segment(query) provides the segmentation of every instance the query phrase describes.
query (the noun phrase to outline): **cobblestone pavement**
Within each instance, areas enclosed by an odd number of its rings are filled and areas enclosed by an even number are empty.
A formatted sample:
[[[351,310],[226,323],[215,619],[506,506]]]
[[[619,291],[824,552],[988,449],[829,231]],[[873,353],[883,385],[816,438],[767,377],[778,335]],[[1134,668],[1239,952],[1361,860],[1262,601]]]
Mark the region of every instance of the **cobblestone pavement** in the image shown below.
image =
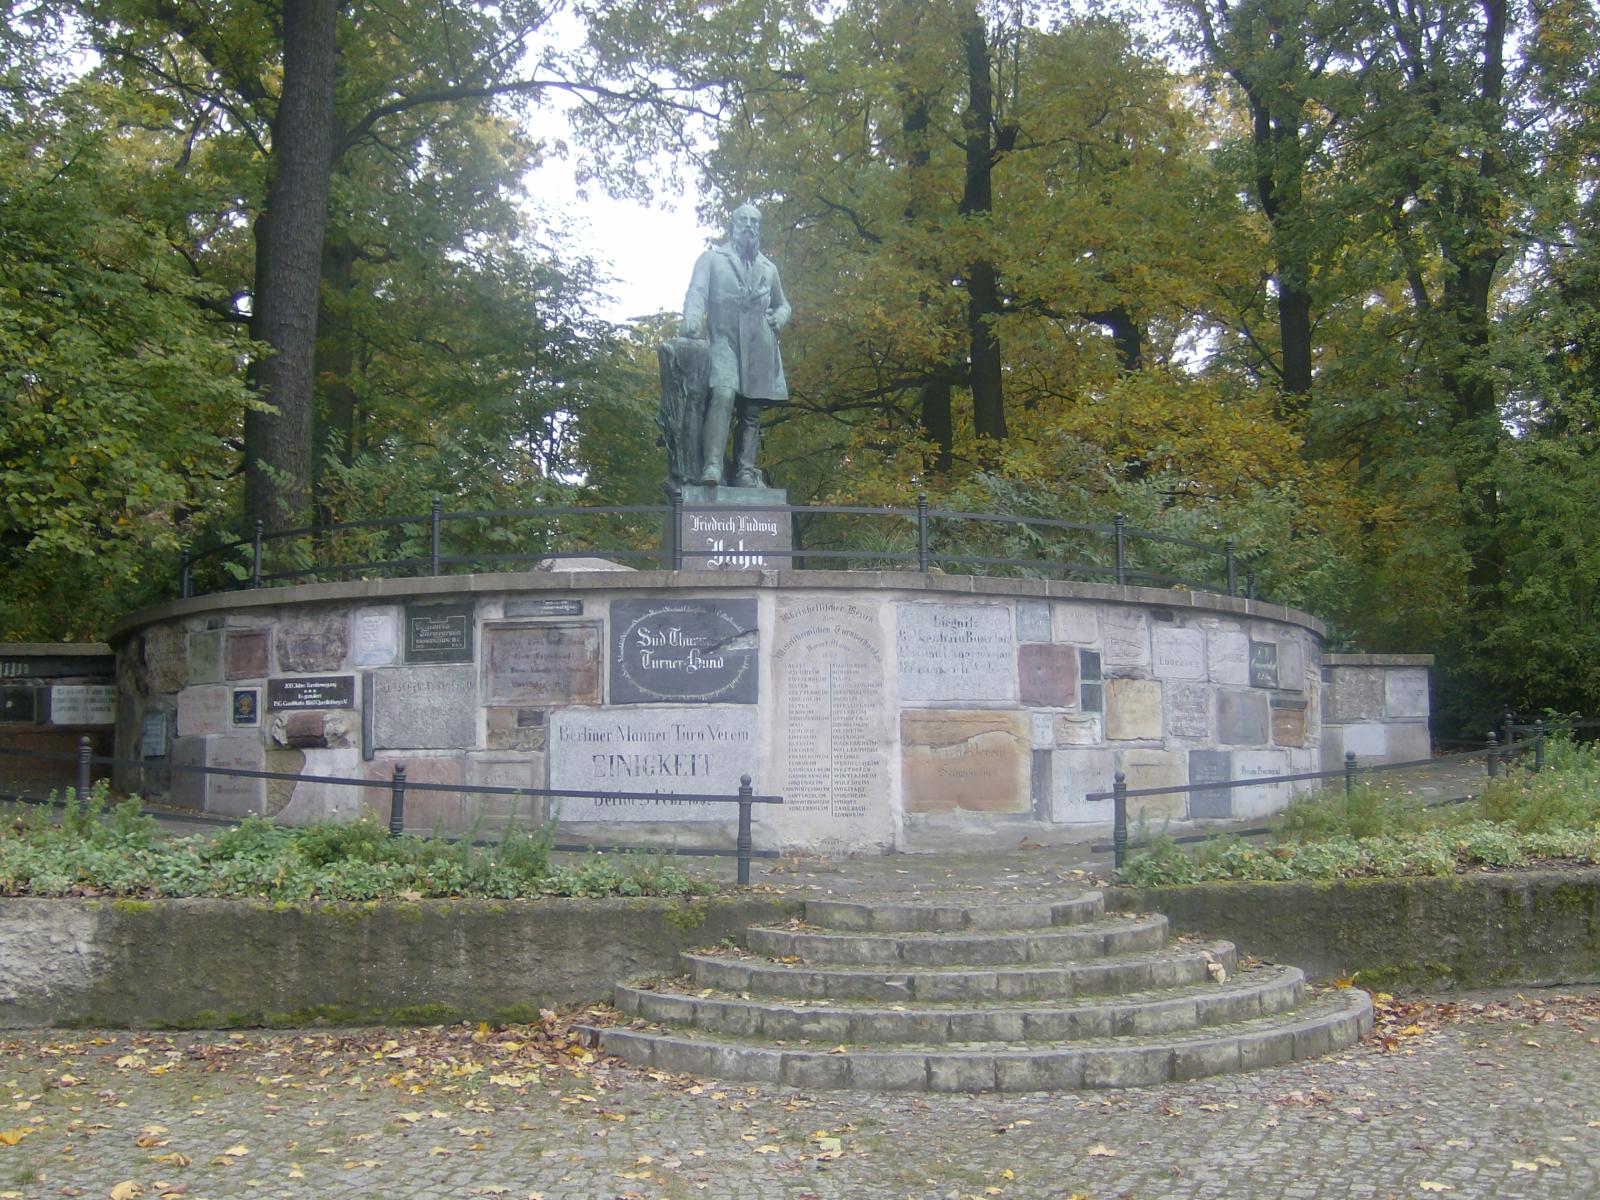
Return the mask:
[[[809,1093],[671,1077],[584,1059],[556,1025],[507,1029],[164,1035],[112,1033],[0,1035],[0,1197],[341,1197],[680,1198],[1066,1198],[1305,1200],[1320,1197],[1590,1198],[1600,1192],[1600,995],[1592,992],[1472,1005],[1422,1004],[1392,1012],[1383,1037],[1322,1061],[1182,1085],[1094,1094],[960,1097]]]

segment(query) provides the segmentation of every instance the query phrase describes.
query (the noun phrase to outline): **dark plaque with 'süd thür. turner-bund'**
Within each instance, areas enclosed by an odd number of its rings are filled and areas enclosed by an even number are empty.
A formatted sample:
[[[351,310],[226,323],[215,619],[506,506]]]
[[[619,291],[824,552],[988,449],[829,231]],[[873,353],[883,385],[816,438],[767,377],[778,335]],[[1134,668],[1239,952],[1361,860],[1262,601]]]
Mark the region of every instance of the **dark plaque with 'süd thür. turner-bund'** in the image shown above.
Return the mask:
[[[755,704],[757,697],[757,628],[756,601],[752,598],[729,600],[650,600],[618,599],[611,603],[608,649],[609,703],[718,702]]]

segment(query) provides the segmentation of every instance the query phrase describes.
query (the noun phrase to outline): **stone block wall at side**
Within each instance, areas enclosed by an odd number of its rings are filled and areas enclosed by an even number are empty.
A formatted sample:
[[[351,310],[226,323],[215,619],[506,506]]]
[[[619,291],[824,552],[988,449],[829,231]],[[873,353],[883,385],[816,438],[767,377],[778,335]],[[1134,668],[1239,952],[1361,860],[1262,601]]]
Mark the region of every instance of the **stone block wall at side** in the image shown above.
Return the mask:
[[[1327,654],[1323,660],[1323,726],[1321,743],[1322,771],[1342,770],[1346,753],[1353,751],[1362,764],[1405,762],[1427,759],[1431,754],[1430,717],[1430,670],[1435,659],[1430,655],[1367,654]]]

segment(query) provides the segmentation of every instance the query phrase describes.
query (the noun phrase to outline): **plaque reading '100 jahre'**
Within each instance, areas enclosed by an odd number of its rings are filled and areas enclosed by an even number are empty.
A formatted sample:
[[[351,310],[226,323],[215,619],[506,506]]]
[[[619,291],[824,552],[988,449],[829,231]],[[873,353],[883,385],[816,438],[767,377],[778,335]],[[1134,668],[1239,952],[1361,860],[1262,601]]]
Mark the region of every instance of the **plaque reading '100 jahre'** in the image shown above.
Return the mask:
[[[757,702],[757,631],[756,602],[753,598],[721,601],[673,601],[618,599],[610,605],[609,678],[611,704],[657,702]]]

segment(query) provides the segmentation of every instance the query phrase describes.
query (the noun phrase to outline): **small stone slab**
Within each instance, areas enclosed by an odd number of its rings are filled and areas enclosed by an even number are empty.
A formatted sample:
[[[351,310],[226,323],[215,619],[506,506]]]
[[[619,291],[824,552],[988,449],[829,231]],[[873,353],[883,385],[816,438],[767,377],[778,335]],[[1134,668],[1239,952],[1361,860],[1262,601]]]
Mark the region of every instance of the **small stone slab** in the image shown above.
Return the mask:
[[[485,701],[494,704],[590,704],[599,702],[602,637],[599,622],[487,623],[483,629]]]
[[[350,659],[352,665],[362,667],[390,666],[399,660],[401,615],[397,606],[356,609],[351,618],[351,636]]]
[[[1216,696],[1217,716],[1217,738],[1222,744],[1244,746],[1265,746],[1269,740],[1268,702],[1265,694],[1227,691],[1219,691]]]
[[[1390,718],[1426,718],[1430,713],[1429,677],[1426,669],[1414,668],[1392,668],[1384,671],[1384,715]]]
[[[1106,608],[1101,617],[1104,662],[1109,667],[1134,668],[1148,668],[1151,662],[1150,625],[1148,614],[1142,609],[1119,606]]]
[[[1209,632],[1207,636],[1207,649],[1209,676],[1212,682],[1226,686],[1237,687],[1247,687],[1250,681],[1249,668],[1250,640],[1248,635],[1238,631],[1218,630]]]
[[[1188,753],[1189,784],[1220,783],[1232,780],[1232,752],[1225,750],[1194,749]],[[1190,792],[1189,797],[1189,815],[1196,819],[1219,819],[1232,817],[1232,789],[1219,788]]]
[[[224,633],[221,629],[208,630],[188,634],[187,642],[188,679],[190,683],[215,683],[222,681],[222,645]]]
[[[349,649],[349,632],[347,618],[341,614],[318,618],[306,617],[282,624],[276,630],[275,644],[278,669],[285,673],[312,673],[336,670],[344,664]]]
[[[1019,643],[1050,643],[1053,639],[1053,624],[1050,601],[1019,598],[1016,602],[1016,638]]]
[[[1160,740],[1163,732],[1162,683],[1156,680],[1113,678],[1105,682],[1106,702],[1105,724],[1107,740]]]
[[[471,601],[448,604],[407,605],[405,611],[405,663],[410,664],[439,664],[472,662],[474,657],[475,604]]]
[[[407,667],[373,670],[373,736],[375,749],[433,749],[468,748],[477,745],[477,671],[470,666]]]
[[[1205,679],[1207,674],[1204,631],[1198,629],[1159,625],[1152,632],[1152,673],[1157,679],[1198,681]]]
[[[1167,735],[1187,739],[1204,739],[1210,736],[1211,685],[1201,682],[1170,682],[1163,685],[1163,692]]]
[[[1021,704],[1043,707],[1074,707],[1078,701],[1077,677],[1078,669],[1078,649],[1073,646],[1028,643],[1018,647],[1018,677]]]
[[[1002,605],[903,602],[897,605],[896,659],[901,700],[942,700],[965,701],[1014,700],[1017,695],[1017,668],[1011,613]]]
[[[1274,642],[1258,641],[1252,640],[1250,644],[1249,677],[1250,687],[1266,689],[1276,689],[1279,685],[1278,662],[1278,644]]]
[[[227,732],[231,726],[229,690],[223,685],[202,685],[185,688],[178,696],[176,730],[179,737],[190,737]]]
[[[1060,601],[1052,605],[1053,640],[1088,646],[1096,645],[1100,639],[1100,620],[1098,607],[1088,602],[1074,601]]]
[[[226,631],[224,647],[225,675],[228,680],[265,678],[270,672],[269,661],[270,633],[265,629],[231,629]]]
[[[1027,713],[990,710],[907,710],[901,713],[902,783],[907,813],[932,813],[958,811],[1021,813],[1031,811],[1029,723]]]

